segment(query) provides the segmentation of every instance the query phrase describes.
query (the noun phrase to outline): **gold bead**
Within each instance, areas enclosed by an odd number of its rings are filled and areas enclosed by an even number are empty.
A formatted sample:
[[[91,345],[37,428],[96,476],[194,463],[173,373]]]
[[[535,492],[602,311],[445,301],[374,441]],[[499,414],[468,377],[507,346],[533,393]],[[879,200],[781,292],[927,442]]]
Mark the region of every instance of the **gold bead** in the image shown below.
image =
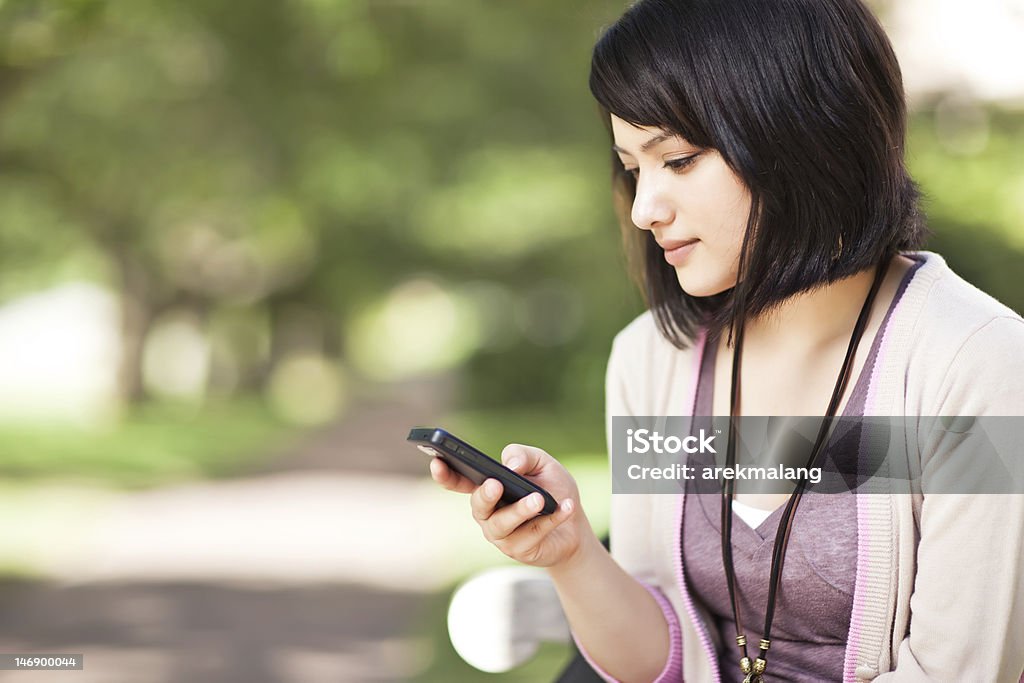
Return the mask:
[[[749,657],[743,657],[740,661],[741,672],[745,674],[749,674],[752,670],[751,661]]]
[[[745,646],[747,642],[746,636],[744,635],[737,635],[736,638],[737,645],[741,647]]]
[[[761,639],[759,645],[760,649],[767,651],[769,649],[770,645],[770,640],[766,639]]]
[[[760,657],[755,659],[753,666],[753,672],[759,676],[765,672],[766,666],[766,660]]]

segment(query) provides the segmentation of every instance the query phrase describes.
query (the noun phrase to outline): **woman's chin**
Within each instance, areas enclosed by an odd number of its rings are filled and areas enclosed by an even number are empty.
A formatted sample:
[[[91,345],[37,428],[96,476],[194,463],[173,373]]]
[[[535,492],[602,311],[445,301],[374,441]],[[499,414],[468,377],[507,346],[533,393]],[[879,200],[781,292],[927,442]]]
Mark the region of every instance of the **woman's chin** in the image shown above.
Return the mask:
[[[689,266],[679,267],[675,269],[678,283],[683,291],[688,295],[694,297],[705,297],[717,295],[729,289],[733,285],[725,282],[725,278],[715,277],[710,274]]]

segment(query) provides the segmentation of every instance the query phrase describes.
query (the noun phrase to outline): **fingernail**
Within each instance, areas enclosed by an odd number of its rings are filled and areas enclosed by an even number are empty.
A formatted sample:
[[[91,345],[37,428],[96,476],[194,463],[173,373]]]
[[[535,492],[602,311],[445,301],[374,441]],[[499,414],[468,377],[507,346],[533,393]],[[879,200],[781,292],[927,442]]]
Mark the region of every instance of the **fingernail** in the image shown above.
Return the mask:
[[[529,498],[528,505],[531,509],[536,510],[540,510],[543,504],[542,496],[537,493],[532,493]]]
[[[560,507],[564,512],[569,513],[573,510],[573,503],[571,499],[567,499],[562,502]]]
[[[516,457],[511,457],[508,462],[506,466],[510,469],[516,469],[521,463],[520,459]]]
[[[485,485],[484,492],[487,498],[493,498],[497,496],[499,491],[499,483],[493,480],[489,480]]]

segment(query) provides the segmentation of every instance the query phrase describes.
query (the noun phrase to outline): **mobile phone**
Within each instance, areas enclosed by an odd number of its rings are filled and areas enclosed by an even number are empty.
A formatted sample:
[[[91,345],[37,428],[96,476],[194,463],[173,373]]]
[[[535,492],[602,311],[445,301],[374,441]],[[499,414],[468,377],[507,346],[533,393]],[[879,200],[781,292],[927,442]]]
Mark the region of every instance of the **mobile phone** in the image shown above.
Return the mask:
[[[552,514],[557,508],[557,502],[548,492],[459,438],[441,428],[425,428],[417,427],[411,429],[407,440],[429,456],[441,458],[449,467],[478,485],[482,484],[487,478],[495,478],[503,484],[503,492],[496,507],[508,506],[535,492],[542,494],[544,504],[539,514]]]

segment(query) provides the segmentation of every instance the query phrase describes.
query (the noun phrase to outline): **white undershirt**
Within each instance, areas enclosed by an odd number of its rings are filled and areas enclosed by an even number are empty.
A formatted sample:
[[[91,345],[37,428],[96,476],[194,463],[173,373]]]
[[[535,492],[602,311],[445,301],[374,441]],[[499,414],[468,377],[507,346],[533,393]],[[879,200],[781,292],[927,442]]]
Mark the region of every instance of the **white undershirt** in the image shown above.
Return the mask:
[[[733,498],[732,505],[732,509],[751,529],[755,529],[761,525],[775,510],[766,510],[754,507],[741,502]]]

